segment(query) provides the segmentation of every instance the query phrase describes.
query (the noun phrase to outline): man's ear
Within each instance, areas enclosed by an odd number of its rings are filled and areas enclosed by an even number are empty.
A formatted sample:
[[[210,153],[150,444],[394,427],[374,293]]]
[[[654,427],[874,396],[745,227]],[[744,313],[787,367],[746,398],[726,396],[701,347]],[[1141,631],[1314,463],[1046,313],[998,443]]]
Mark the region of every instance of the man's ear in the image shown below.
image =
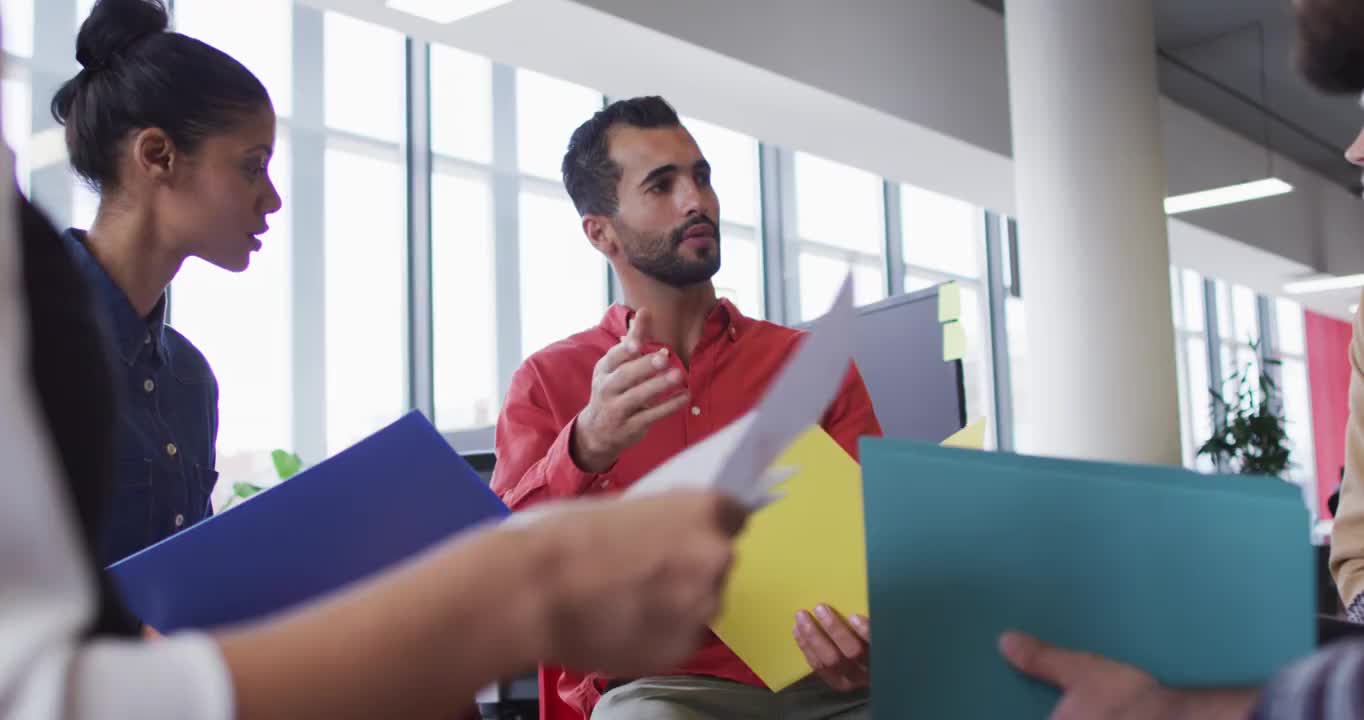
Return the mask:
[[[159,128],[147,128],[138,132],[130,142],[134,166],[139,173],[155,181],[165,181],[171,178],[181,160],[174,142],[166,132]]]
[[[609,259],[616,257],[620,250],[618,237],[612,224],[606,216],[589,214],[582,217],[582,228],[585,235],[593,247]]]

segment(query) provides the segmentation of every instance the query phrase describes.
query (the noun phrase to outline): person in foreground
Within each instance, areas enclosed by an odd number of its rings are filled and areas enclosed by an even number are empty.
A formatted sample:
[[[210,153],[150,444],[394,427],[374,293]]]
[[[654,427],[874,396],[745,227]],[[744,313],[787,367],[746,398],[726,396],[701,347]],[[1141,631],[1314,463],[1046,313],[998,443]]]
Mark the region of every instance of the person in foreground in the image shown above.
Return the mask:
[[[708,162],[672,107],[656,96],[616,101],[574,131],[562,167],[565,186],[580,215],[586,240],[612,264],[624,290],[624,303],[610,307],[600,324],[536,352],[516,371],[495,433],[499,460],[491,486],[512,509],[523,509],[551,499],[621,493],[658,465],[750,411],[804,334],[744,316],[732,303],[718,298],[711,280],[721,263],[720,209]],[[561,698],[585,718],[866,718],[870,619],[841,616],[836,609],[820,605],[795,617],[793,636],[816,675],[775,694],[712,633],[698,654],[663,676],[582,673],[577,665],[557,679]],[[867,390],[854,366],[820,424],[854,458],[859,437],[881,434]]]
[[[0,456],[5,463],[0,523],[0,719],[141,718],[147,720],[226,720],[230,718],[452,718],[469,709],[478,688],[544,660],[618,674],[647,673],[674,665],[696,649],[703,628],[716,612],[744,510],[714,493],[682,492],[645,500],[567,502],[530,524],[478,530],[444,542],[402,565],[321,601],[247,626],[144,640],[120,621],[121,603],[99,570],[97,554],[117,457],[118,377],[105,353],[94,293],[53,226],[17,193],[12,180],[0,186]],[[12,154],[0,151],[0,178],[13,178]]]
[[[1254,718],[1295,720],[1313,718],[1344,720],[1364,718],[1364,641],[1341,641],[1287,669],[1262,689],[1176,690],[1165,688],[1143,671],[1102,657],[1056,648],[1021,633],[1006,633],[999,642],[1003,657],[1020,671],[1059,688],[1064,696],[1052,716],[1058,718],[1121,718],[1127,720],[1166,718]],[[1293,0],[1298,22],[1298,65],[1306,77],[1324,91],[1357,94],[1364,90],[1364,0]],[[1341,498],[1341,514],[1334,528],[1332,567],[1354,617],[1359,617],[1359,593],[1364,591],[1364,487],[1360,487],[1364,458],[1364,374],[1360,373],[1364,356],[1364,322],[1357,316],[1351,352],[1354,373],[1351,379],[1346,478]],[[1345,154],[1356,165],[1364,166],[1364,135]]]

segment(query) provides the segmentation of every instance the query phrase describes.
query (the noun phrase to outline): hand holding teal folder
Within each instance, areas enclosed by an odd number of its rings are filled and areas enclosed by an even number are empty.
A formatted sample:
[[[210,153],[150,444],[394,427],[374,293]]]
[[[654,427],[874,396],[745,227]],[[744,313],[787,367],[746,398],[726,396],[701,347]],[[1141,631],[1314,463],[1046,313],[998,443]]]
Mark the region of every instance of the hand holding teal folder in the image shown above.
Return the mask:
[[[1055,690],[1018,675],[998,656],[997,640],[1005,629],[1023,630],[1060,645],[1100,654],[1143,668],[1174,687],[1236,687],[1259,684],[1285,665],[1311,651],[1314,643],[1313,573],[1307,514],[1297,487],[1267,478],[1203,476],[1179,469],[1079,462],[960,451],[900,441],[868,439],[862,449],[872,615],[876,620],[873,654],[873,713],[876,718],[1044,718],[1059,698]]]

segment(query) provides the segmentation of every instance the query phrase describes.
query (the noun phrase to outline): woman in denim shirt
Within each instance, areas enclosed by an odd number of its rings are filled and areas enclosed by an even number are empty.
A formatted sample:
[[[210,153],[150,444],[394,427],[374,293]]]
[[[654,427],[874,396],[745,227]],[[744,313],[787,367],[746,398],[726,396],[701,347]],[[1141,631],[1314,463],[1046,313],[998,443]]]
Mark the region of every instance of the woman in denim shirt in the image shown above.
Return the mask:
[[[74,171],[100,194],[99,212],[89,230],[67,230],[62,239],[100,308],[120,395],[115,484],[97,541],[97,562],[107,566],[211,515],[210,497],[217,478],[215,463],[218,387],[209,363],[188,339],[165,323],[167,288],[186,259],[196,257],[235,273],[246,269],[281,201],[267,172],[275,141],[276,118],[268,93],[260,81],[236,60],[200,41],[169,31],[165,6],[155,0],[101,0],[79,31],[76,56],[83,69],[54,95],[51,112],[66,128],[66,142]]]

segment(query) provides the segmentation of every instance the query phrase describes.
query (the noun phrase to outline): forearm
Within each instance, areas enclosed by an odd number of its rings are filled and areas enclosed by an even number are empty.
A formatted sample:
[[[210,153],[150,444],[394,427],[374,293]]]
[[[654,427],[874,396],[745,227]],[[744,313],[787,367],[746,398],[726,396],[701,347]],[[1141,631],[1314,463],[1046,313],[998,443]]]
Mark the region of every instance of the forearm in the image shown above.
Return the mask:
[[[495,472],[493,489],[512,510],[521,510],[545,501],[572,498],[582,495],[600,476],[580,468],[572,456],[572,445],[576,420],[543,440],[529,441],[535,435],[527,434],[499,444],[499,470]]]
[[[533,665],[546,650],[539,645],[547,635],[547,605],[539,578],[551,551],[525,530],[498,529],[482,533],[432,552],[372,584],[276,622],[219,636],[233,681],[239,718],[450,718],[469,705],[478,689]]]

